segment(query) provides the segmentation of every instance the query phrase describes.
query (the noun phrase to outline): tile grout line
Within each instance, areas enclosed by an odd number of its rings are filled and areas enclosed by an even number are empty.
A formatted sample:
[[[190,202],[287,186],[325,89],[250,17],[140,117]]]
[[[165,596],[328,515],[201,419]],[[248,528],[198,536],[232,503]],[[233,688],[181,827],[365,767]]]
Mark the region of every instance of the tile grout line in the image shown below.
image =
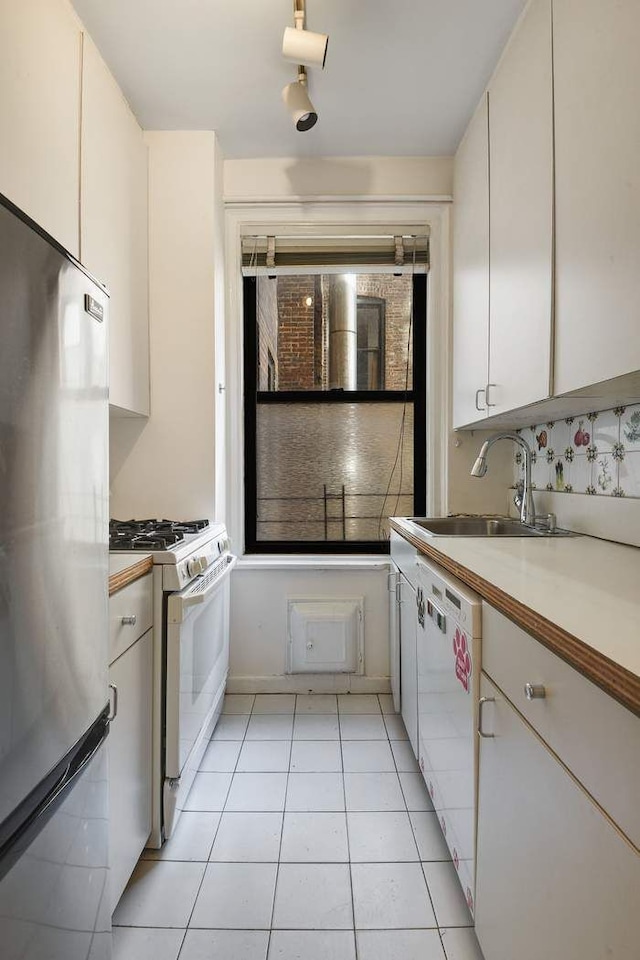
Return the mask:
[[[345,824],[347,843],[348,864],[349,872],[349,884],[351,896],[352,915],[353,923],[353,932],[354,952],[355,960],[358,960],[358,946],[356,930],[355,903],[355,899],[353,889],[353,878],[351,852],[351,845],[349,831],[349,822],[347,808],[346,789],[343,748],[342,731],[339,713],[338,723],[340,750],[342,770],[342,778]],[[339,701],[337,701],[338,710],[339,712]]]
[[[437,929],[440,940],[442,942],[438,920],[432,895],[429,886],[423,864],[420,855],[420,851],[416,836],[415,829],[407,807],[407,811],[412,832],[418,855],[418,861],[424,881]],[[392,754],[394,759],[394,763],[402,789],[402,783],[395,754],[392,749]],[[413,750],[409,740],[407,740],[411,750]]]
[[[233,780],[238,772],[238,766],[245,743],[250,742],[261,742],[259,741],[247,741],[247,734],[251,718],[254,714],[256,699],[254,695],[248,721],[242,738],[240,742],[240,747],[231,776],[218,822],[210,848],[208,858],[205,862],[205,869],[193,905],[186,928],[182,929],[182,939],[178,954],[178,960],[183,953],[188,929],[214,929],[209,927],[197,928],[191,926],[195,905],[199,897],[209,863],[213,862],[210,858],[221,826],[222,818],[227,811],[227,806]],[[281,828],[276,869],[276,876],[274,886],[270,923],[268,931],[266,960],[268,960],[268,952],[271,946],[277,892],[284,836],[284,824],[290,779],[294,739],[293,731],[295,727],[295,720],[298,715],[297,706],[298,698],[296,694],[293,709],[293,719],[291,737],[289,744],[288,758],[283,807],[281,813]],[[423,877],[432,909],[441,947],[445,960],[447,955],[442,936],[442,931],[436,916],[431,893],[424,868],[424,864],[421,858],[415,830],[401,778],[397,760],[392,748],[392,741],[384,719],[384,713],[380,705],[380,710],[386,735],[385,740],[379,742],[387,742],[392,754],[395,770],[404,804],[404,811],[408,817]],[[356,932],[355,905],[353,883],[351,841],[349,833],[349,825],[346,792],[342,729],[339,710],[338,714],[338,741],[340,745],[340,753],[343,799],[347,846],[353,925],[352,929],[353,933],[355,954],[356,958],[359,956]],[[305,864],[311,861],[290,861],[296,863]],[[310,743],[318,741],[299,741],[303,743]],[[263,742],[277,742],[272,739]],[[317,771],[321,773],[328,773],[331,771]],[[416,861],[392,861],[395,862],[412,862]],[[467,929],[466,924],[459,929]],[[385,863],[385,861],[366,861]],[[263,931],[265,928],[254,928]],[[246,862],[236,860],[235,863]],[[270,771],[255,771],[261,773]],[[392,931],[397,928],[387,928]],[[251,813],[260,811],[247,811]],[[267,861],[254,861],[261,863]],[[240,930],[250,929],[244,927]],[[366,812],[376,812],[374,811],[362,811]],[[255,714],[257,717],[262,714]]]
[[[425,884],[429,901],[433,914],[441,944],[443,943],[433,900],[422,861],[420,855],[420,851],[416,836],[415,829],[407,806],[407,813],[414,841],[418,855],[418,861]],[[391,741],[389,741],[396,771],[404,798],[404,791],[402,787],[402,781],[400,777],[400,772],[395,754],[391,746]],[[409,740],[407,740],[411,750],[413,751]]]
[[[187,933],[188,931],[188,927],[184,929],[182,938],[176,959],[176,960],[180,960],[180,956],[183,952],[186,940]]]
[[[210,858],[220,827],[224,810],[233,779],[234,774],[233,772],[227,790],[218,821],[207,857],[206,861],[173,861],[168,858],[165,861],[160,858],[154,862],[185,862],[204,863],[204,869],[185,928],[176,928],[183,929],[183,935],[177,958],[179,960],[180,955],[183,951],[186,939],[187,933],[189,929],[197,901],[199,896],[207,873],[207,869],[210,862]],[[213,737],[215,727],[209,740],[209,745],[214,742]],[[242,747],[241,746],[235,766],[236,768]],[[205,812],[203,811],[188,811],[183,810],[182,812],[190,813],[191,812]],[[219,719],[224,714],[221,712]],[[244,744],[244,736],[241,743]],[[205,811],[208,812],[219,812],[217,811]],[[224,707],[224,697],[223,699],[223,709]],[[201,773],[200,768],[197,773]],[[246,727],[245,729],[245,737],[246,735]]]
[[[250,720],[251,712],[245,728],[243,737],[240,742],[240,746],[231,777],[222,808],[218,825],[215,832],[213,841],[209,852],[208,863],[212,862],[211,856],[220,828],[225,811],[234,778],[236,774],[238,765],[246,739],[246,735]],[[210,742],[214,742],[211,738]],[[254,700],[255,703],[255,695]]]
[[[295,695],[289,754],[289,761],[286,779],[281,822],[280,840],[278,850],[278,856],[276,868],[276,873],[273,891],[272,903],[267,943],[267,950],[265,960],[268,960],[270,950],[273,931],[273,924],[275,916],[275,909],[281,859],[282,847],[284,832],[284,824],[289,782],[293,741],[297,703],[297,695]]]
[[[226,792],[220,815],[208,856],[203,873],[189,916],[180,952],[182,952],[188,929],[189,930],[197,902],[203,887],[204,881],[207,874],[208,867],[211,862],[210,858],[220,827],[233,781],[235,774],[235,772],[233,772]],[[246,737],[246,731],[248,728],[248,722],[245,732],[234,768],[234,771],[237,766],[244,741]],[[213,729],[209,743],[213,743]],[[224,708],[224,694],[223,696],[223,710]],[[254,703],[255,701],[255,695],[254,697]],[[179,960],[179,953],[178,955],[178,960]],[[220,718],[218,718],[218,723]]]

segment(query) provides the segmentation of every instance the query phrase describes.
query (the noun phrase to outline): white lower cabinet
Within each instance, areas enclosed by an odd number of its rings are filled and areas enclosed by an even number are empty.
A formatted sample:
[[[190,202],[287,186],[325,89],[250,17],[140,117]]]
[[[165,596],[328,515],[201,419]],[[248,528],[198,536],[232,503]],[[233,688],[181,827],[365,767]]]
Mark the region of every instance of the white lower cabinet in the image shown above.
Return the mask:
[[[400,572],[399,577],[400,623],[400,669],[401,713],[414,754],[418,756],[418,700],[417,677],[417,630],[421,629],[418,624],[417,614],[416,591],[412,584]]]
[[[480,740],[476,915],[476,931],[486,960],[629,960],[640,957],[640,856],[488,677],[482,673],[481,696],[491,699],[482,706],[482,731],[490,736]]]
[[[394,531],[391,531],[391,557],[393,562],[395,602],[391,620],[392,635],[391,642],[391,680],[395,705],[399,699],[401,713],[416,759],[418,755],[418,687],[417,634],[418,628],[417,591],[418,553],[415,547]]]
[[[110,665],[109,680],[117,689],[117,715],[112,724],[108,739],[109,761],[109,779],[110,865],[112,910],[116,906],[151,832],[152,774],[152,697],[153,629],[149,629]]]

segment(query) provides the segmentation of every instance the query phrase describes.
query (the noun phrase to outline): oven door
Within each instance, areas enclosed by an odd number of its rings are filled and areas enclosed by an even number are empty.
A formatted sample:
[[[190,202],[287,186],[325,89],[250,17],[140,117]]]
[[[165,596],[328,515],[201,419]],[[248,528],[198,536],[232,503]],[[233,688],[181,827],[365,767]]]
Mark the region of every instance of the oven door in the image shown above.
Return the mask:
[[[199,577],[181,592],[169,595],[167,605],[167,644],[165,750],[165,780],[178,780],[196,772],[202,750],[209,738],[221,711],[229,661],[229,618],[230,574],[236,562],[236,557],[224,556],[207,573]]]

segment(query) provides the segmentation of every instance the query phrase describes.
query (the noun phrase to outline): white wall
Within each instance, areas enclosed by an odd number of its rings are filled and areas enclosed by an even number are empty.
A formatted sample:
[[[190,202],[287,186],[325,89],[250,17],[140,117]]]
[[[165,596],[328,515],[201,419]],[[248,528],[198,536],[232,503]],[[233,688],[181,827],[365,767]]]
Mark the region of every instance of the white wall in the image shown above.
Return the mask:
[[[224,168],[224,162],[216,142],[216,160],[214,168],[214,246],[213,250],[214,264],[214,346],[215,432],[214,465],[215,470],[214,513],[215,519],[225,522],[227,513],[226,488],[227,464],[227,419],[226,406],[227,392],[226,383],[225,258]]]
[[[280,562],[259,558],[241,561],[232,576],[231,601],[232,634],[229,690],[233,692],[349,692],[385,692],[389,690],[389,596],[387,589],[388,558],[383,557],[366,566],[354,560],[305,561],[300,558]],[[285,675],[287,640],[287,598],[307,599],[364,597],[364,630],[365,674],[360,677],[343,674]]]
[[[262,198],[291,200],[299,197],[348,196],[360,198],[386,196],[390,197],[447,198],[453,194],[453,160],[447,157],[419,157],[403,158],[381,157],[328,158],[274,158],[227,160],[224,167],[224,194],[227,201],[254,200]]]
[[[491,431],[474,430],[451,432],[449,439],[448,470],[448,512],[453,513],[486,513],[503,515],[508,514],[514,492],[511,488],[513,480],[513,463],[514,447],[512,443],[506,441],[495,445],[491,450],[487,475],[483,478],[471,477],[470,472],[483,442],[491,435]]]
[[[222,218],[222,158],[214,132],[150,132],[145,135],[149,146],[149,269],[151,412],[148,420],[112,418],[110,433],[111,516],[118,517],[218,518],[223,508],[216,503],[215,495],[224,496],[224,470],[216,471],[216,455],[220,457],[224,436],[216,442],[216,405],[221,395],[216,388],[223,357],[216,358],[216,346],[222,351],[223,337],[216,338],[215,329],[224,329]]]

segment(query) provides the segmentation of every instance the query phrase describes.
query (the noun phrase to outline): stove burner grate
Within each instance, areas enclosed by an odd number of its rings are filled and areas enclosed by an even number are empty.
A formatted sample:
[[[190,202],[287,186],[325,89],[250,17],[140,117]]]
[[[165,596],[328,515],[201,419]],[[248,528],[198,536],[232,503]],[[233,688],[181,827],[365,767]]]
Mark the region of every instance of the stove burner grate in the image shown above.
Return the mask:
[[[109,526],[110,550],[134,550],[138,549],[159,550],[164,550],[183,541],[185,534],[195,534],[207,528],[209,524],[209,520],[181,521],[173,521],[161,519],[131,520],[122,521],[110,520]]]

